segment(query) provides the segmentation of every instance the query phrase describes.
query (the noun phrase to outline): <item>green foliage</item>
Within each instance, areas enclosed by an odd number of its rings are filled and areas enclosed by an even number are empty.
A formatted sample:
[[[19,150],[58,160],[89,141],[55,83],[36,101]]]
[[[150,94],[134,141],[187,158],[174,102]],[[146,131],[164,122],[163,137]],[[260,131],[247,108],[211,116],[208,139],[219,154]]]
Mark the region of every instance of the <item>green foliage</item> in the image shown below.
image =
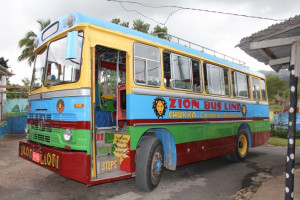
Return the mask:
[[[21,80],[24,86],[29,86],[30,84],[30,79],[26,77],[23,77],[25,78]]]
[[[142,32],[147,33],[149,32],[150,24],[145,23],[144,21],[140,19],[137,19],[133,21],[133,24],[132,29],[135,30]]]
[[[111,20],[111,22],[125,27],[129,28],[129,22],[124,22],[124,20],[121,24],[121,20],[119,18],[115,18]]]
[[[278,128],[276,129],[272,129],[271,132],[271,137],[273,137],[286,138],[284,139],[288,138],[288,129],[282,129]],[[300,140],[300,132],[298,129],[295,134],[296,138],[299,138]]]
[[[288,140],[286,139],[274,137],[271,137],[267,142],[267,144],[278,146],[287,146],[288,142]],[[296,139],[295,143],[296,147],[300,147],[300,139]]]
[[[284,107],[282,105],[274,104],[270,104],[269,107],[270,111],[283,111]]]
[[[168,31],[167,27],[161,27],[158,25],[154,27],[154,30],[151,34],[160,38],[170,40],[170,39],[169,37],[165,35],[166,34],[168,33]],[[165,34],[160,34],[162,33],[166,33]]]
[[[29,31],[24,35],[26,36],[19,41],[19,46],[22,50],[22,52],[20,56],[18,57],[18,61],[20,61],[27,60],[30,66],[34,61],[35,60],[35,56],[33,52],[34,50],[34,42],[37,36],[33,31]],[[50,19],[49,19],[45,21],[40,20],[36,21],[39,23],[40,27],[40,31],[41,31],[45,28],[51,23]]]
[[[8,64],[7,64],[9,60],[7,59],[6,61],[4,57],[0,57],[0,65],[1,65],[6,68],[9,68]]]
[[[280,98],[285,101],[289,99],[288,98],[286,90],[288,90],[288,82],[285,80],[280,78],[276,75],[273,75],[271,74],[266,76],[267,88],[269,100],[271,102],[275,102],[276,98]]]
[[[8,88],[7,91],[7,99],[15,99],[24,98],[28,98],[28,95],[29,89],[23,88],[22,89],[18,88]],[[24,86],[28,86],[30,85],[30,81],[26,76],[22,81]],[[8,80],[7,85],[11,85],[9,81]]]
[[[146,33],[149,34],[150,24],[146,23],[142,20],[141,19],[137,19],[133,21],[133,24],[132,29],[135,30]],[[156,25],[151,33],[151,34],[160,38],[169,40],[172,39],[168,36],[165,36],[168,34],[168,30],[167,27],[162,27],[158,25]],[[120,18],[115,18],[111,20],[111,22],[125,27],[129,28],[129,22],[121,22]],[[167,33],[165,34],[157,34],[159,33]]]

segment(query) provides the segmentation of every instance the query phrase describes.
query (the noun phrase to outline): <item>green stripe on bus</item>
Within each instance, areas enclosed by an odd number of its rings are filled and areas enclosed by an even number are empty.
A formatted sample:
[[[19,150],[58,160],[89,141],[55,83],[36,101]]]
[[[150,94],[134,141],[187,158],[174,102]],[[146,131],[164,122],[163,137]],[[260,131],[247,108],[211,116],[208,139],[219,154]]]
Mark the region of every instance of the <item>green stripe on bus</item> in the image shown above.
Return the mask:
[[[202,140],[213,139],[230,136],[236,135],[241,124],[242,123],[216,123],[212,124],[196,124],[174,125],[145,126],[135,127],[128,127],[127,129],[131,136],[131,145],[130,150],[136,150],[137,145],[141,136],[150,129],[167,129],[173,136],[176,144],[184,143]],[[252,133],[253,132],[268,131],[270,130],[269,125],[269,121],[256,121],[248,123]]]

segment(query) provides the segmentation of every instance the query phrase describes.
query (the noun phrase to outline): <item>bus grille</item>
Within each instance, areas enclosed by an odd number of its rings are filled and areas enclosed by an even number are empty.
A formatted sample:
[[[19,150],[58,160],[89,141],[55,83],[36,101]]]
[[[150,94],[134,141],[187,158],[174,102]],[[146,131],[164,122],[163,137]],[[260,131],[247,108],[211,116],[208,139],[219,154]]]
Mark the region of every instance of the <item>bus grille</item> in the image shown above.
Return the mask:
[[[44,142],[50,143],[50,136],[47,136],[40,134],[33,133],[33,137],[36,141],[37,140]]]

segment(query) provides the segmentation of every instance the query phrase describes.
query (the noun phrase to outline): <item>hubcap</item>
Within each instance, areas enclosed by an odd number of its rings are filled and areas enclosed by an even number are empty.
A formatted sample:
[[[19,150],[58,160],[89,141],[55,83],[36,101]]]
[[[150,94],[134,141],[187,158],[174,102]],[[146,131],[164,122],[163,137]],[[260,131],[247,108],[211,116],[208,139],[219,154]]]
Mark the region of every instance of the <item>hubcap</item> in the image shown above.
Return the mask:
[[[157,181],[157,180],[159,177],[161,173],[163,164],[162,165],[163,160],[162,156],[160,152],[155,152],[155,153],[152,160],[151,171],[151,177],[153,182]]]
[[[248,145],[246,136],[245,135],[241,135],[239,138],[238,145],[239,143],[239,153],[243,156],[246,154]]]

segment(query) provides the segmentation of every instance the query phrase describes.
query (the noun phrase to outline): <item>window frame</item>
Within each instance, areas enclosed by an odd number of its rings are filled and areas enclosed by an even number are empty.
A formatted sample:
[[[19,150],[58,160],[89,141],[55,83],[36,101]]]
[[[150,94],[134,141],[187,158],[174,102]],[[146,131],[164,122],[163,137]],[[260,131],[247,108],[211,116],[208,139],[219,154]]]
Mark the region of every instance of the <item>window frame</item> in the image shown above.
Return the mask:
[[[192,65],[192,59],[186,56],[185,56],[178,54],[174,53],[170,53],[170,57],[171,77],[170,81],[171,89],[187,91],[193,91],[192,85],[193,83]],[[180,57],[188,59],[188,64],[190,68],[189,73],[190,83],[191,87],[190,89],[186,89],[180,88],[175,87],[175,82],[174,75],[175,77],[175,73],[174,69],[175,70],[173,61],[172,56],[180,56]]]
[[[76,83],[80,81],[83,63],[83,55],[84,49],[85,37],[85,33],[82,29],[78,30],[78,37],[81,37],[82,39],[81,50],[81,54],[79,55],[80,59],[79,66],[79,71],[80,69],[79,75],[77,80],[72,82],[62,83],[51,85],[46,84],[47,79],[48,65],[49,47],[50,49],[51,44],[62,39],[67,38],[67,35],[63,37],[58,38],[58,39],[51,41],[47,46],[47,52],[45,66],[43,77],[43,86],[46,87],[58,86],[61,85],[72,84]]]
[[[249,99],[251,98],[251,96],[249,88],[250,83],[249,82],[249,75],[238,71],[232,70],[231,71],[231,75],[233,90],[233,97],[235,97]],[[238,90],[239,86],[238,88],[239,83],[238,76],[240,74],[245,76],[247,92],[247,97],[245,96],[240,96],[239,93],[240,91]],[[237,89],[237,95],[236,92],[236,87]]]
[[[191,61],[192,67],[192,91],[198,93],[203,93],[203,75],[202,70],[203,66],[202,65],[202,61],[197,59],[193,59],[192,57]],[[199,64],[199,76],[198,76],[200,83],[200,91],[195,91],[194,88],[194,75],[193,66],[193,62],[198,62]]]
[[[260,83],[261,93],[261,97],[262,101],[268,102],[266,101],[268,101],[268,97],[267,88],[266,80],[262,79],[260,79]],[[264,85],[265,89],[264,88],[265,91],[266,99],[263,98],[263,94],[262,85]],[[263,81],[264,84],[262,84]]]
[[[252,96],[253,100],[260,101],[262,101],[262,98],[260,84],[260,79],[256,77],[251,77],[251,88]],[[260,94],[259,98],[254,98],[253,82],[253,81],[253,79],[254,79],[258,80],[259,92],[259,96]],[[257,91],[258,90],[254,91],[257,92]]]
[[[228,97],[230,97],[232,92],[231,89],[231,76],[230,69],[226,67],[221,66],[216,64],[214,64],[210,62],[204,61],[203,63],[203,75],[204,81],[205,93],[211,95],[218,95]],[[206,64],[223,69],[224,87],[224,92],[225,94],[221,94],[208,92],[208,89],[206,89],[206,83],[207,85],[209,84],[208,77],[208,72]],[[224,74],[225,76],[224,70],[227,70],[227,78],[228,90],[228,94],[226,94],[226,90],[225,78]],[[205,68],[207,69],[204,70],[204,68]]]
[[[135,84],[137,85],[151,87],[160,88],[162,84],[162,72],[161,67],[162,69],[161,60],[161,53],[158,47],[157,47],[150,45],[139,42],[134,42],[133,45],[133,79]],[[151,59],[143,57],[137,56],[136,55],[136,44],[139,44],[151,47],[157,49],[159,53],[159,57],[158,61],[156,60]],[[148,61],[150,61],[158,63],[159,67],[159,69],[158,71],[160,75],[159,80],[160,85],[152,85],[148,84],[148,78],[147,74],[148,74],[147,68],[148,64]],[[145,83],[138,83],[136,80],[136,59],[140,60],[145,62],[146,66],[145,64]]]

